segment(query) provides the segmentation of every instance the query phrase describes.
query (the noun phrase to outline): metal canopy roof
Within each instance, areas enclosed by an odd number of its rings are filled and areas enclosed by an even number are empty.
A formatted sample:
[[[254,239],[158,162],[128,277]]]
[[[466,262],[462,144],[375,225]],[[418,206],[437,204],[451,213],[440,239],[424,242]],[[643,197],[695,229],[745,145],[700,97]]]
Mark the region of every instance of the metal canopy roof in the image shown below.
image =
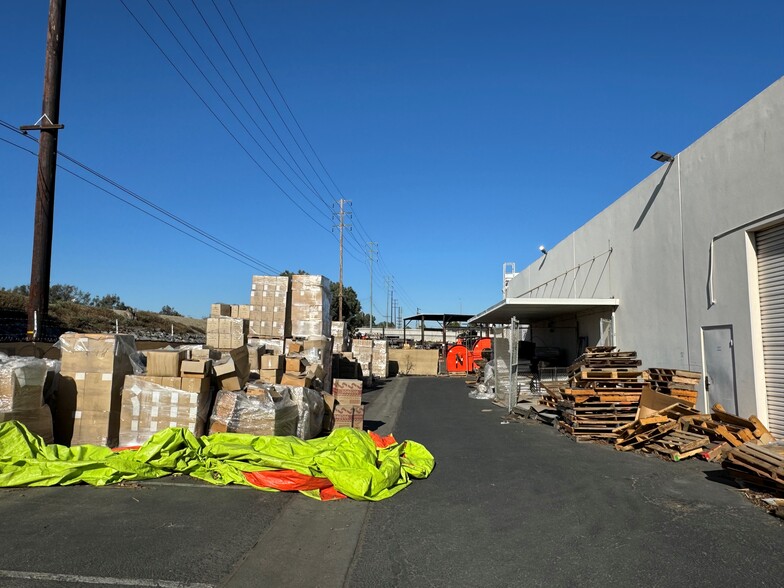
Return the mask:
[[[573,298],[514,298],[503,300],[469,319],[469,324],[508,324],[513,316],[521,323],[528,323],[555,318],[560,316],[591,311],[614,310],[620,303],[619,299]]]

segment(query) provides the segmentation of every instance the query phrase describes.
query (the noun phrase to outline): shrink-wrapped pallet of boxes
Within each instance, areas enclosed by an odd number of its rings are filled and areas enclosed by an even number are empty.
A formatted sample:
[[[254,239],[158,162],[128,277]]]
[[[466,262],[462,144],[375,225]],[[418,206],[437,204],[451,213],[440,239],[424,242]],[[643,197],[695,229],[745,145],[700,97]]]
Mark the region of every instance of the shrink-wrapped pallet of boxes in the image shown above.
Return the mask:
[[[55,405],[55,440],[60,443],[75,445],[86,444],[116,446],[118,442],[122,391],[125,376],[134,374],[134,359],[136,355],[135,339],[132,335],[112,334],[87,334],[68,333],[61,335],[59,342],[61,354],[61,371]]]
[[[385,340],[373,340],[372,357],[372,365],[371,370],[374,377],[381,378],[387,378],[389,374],[388,342]]]
[[[282,340],[289,336],[291,327],[289,306],[291,299],[291,279],[287,276],[253,276],[250,303],[248,311],[250,336],[256,338],[269,338]]]
[[[331,334],[333,338],[333,353],[338,354],[348,350],[348,333],[345,321],[332,321],[331,328]]]
[[[206,425],[209,418],[210,400],[209,378],[172,378],[173,387],[159,382],[169,378],[152,376],[126,376],[123,389],[119,435],[119,445],[123,447],[141,445],[156,433],[170,427],[183,427],[199,437],[206,432]],[[195,390],[188,391],[182,389],[183,381],[187,387],[193,383]]]
[[[271,436],[289,436],[296,435],[299,411],[297,403],[293,401],[287,389],[277,393],[262,389],[252,389],[249,393],[223,390],[218,393],[210,420],[210,433],[229,432]]]
[[[361,374],[363,378],[368,386],[372,381],[372,371],[373,341],[365,339],[364,340],[356,339],[352,341],[352,351],[354,359],[358,362],[361,370]]]
[[[331,333],[331,323],[330,306],[331,296],[329,279],[320,275],[304,275],[292,275],[291,290],[291,336],[304,338],[316,336],[324,336],[329,337]]]
[[[40,359],[20,357],[4,357],[0,362],[0,422],[13,421],[18,421],[25,425],[30,431],[40,436],[47,442],[53,442],[53,427],[51,409],[44,404],[44,389],[48,369],[46,360]]]

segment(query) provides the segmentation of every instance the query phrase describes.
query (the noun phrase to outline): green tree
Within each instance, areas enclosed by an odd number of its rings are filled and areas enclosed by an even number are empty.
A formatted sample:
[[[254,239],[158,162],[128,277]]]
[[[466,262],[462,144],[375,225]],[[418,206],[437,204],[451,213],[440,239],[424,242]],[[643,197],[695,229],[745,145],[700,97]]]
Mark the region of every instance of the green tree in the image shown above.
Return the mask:
[[[130,307],[124,303],[117,294],[107,294],[102,297],[94,296],[91,302],[91,305],[98,308],[104,308],[121,310],[125,310]]]
[[[166,306],[163,306],[159,314],[163,315],[172,316],[182,316],[182,314],[177,311],[172,307],[168,305],[164,305]]]
[[[289,270],[286,270],[280,273],[280,276],[288,276],[290,277],[294,275],[307,275],[309,274],[305,270],[299,269],[296,273]]]
[[[82,290],[75,286],[66,284],[55,284],[50,287],[49,296],[51,302],[71,302],[79,304],[88,305],[90,302],[91,296],[89,292],[82,291]]]
[[[346,327],[349,333],[353,333],[358,328],[366,324],[367,319],[362,311],[360,303],[355,290],[351,287],[344,284],[343,289],[343,319],[346,323]],[[337,321],[339,315],[338,311],[339,303],[339,283],[333,281],[330,286],[331,296],[331,317],[333,321]]]

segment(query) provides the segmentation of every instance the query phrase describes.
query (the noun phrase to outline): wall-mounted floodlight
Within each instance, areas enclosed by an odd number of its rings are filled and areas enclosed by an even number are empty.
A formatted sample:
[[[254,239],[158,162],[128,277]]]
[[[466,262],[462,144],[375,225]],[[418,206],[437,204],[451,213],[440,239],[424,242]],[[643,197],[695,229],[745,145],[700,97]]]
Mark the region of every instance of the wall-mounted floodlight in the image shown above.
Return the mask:
[[[547,251],[544,245],[540,245],[538,249],[543,255],[547,255]]]
[[[660,162],[670,162],[674,161],[674,157],[667,153],[661,151],[657,151],[651,155],[651,158]]]

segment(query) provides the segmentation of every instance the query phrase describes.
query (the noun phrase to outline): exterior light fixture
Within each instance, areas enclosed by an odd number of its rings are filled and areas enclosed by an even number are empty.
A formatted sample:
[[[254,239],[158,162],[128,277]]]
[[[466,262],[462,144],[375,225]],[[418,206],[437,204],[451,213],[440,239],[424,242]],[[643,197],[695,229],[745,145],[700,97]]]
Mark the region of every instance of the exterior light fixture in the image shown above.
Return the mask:
[[[543,255],[547,255],[547,251],[544,245],[540,245],[538,249]]]
[[[651,158],[657,161],[662,162],[670,162],[674,161],[674,157],[667,153],[661,151],[657,151],[651,155]]]

